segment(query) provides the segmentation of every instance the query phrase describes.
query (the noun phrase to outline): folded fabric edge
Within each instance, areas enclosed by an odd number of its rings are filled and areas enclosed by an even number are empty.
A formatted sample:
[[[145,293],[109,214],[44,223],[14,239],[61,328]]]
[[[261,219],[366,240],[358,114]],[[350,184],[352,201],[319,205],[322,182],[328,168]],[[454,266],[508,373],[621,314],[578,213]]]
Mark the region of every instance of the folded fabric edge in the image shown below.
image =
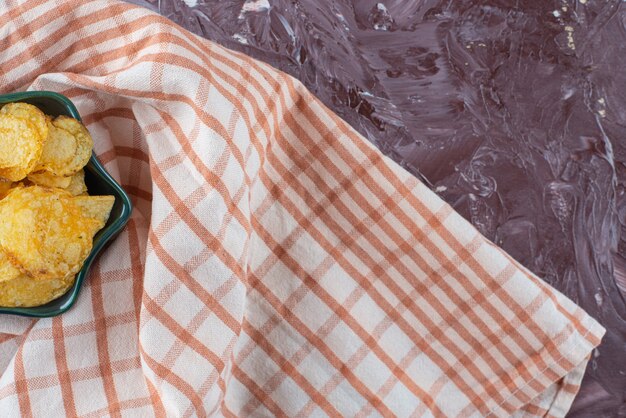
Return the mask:
[[[583,316],[580,320],[580,325],[588,330],[584,333],[580,333],[574,328],[569,336],[562,344],[557,347],[563,354],[552,362],[531,379],[526,381],[513,393],[501,403],[491,409],[489,413],[498,416],[519,416],[564,417],[569,410],[580,387],[586,367],[591,357],[593,351],[600,343],[602,338],[606,331],[596,320],[586,314],[580,309]],[[529,399],[528,403],[524,404],[519,401],[524,398]],[[548,347],[541,354],[549,353]],[[531,362],[530,358],[527,363]]]
[[[503,255],[525,277],[546,293],[561,317],[557,322],[568,322],[569,334],[552,348],[546,347],[537,352],[535,356],[525,359],[524,365],[528,370],[536,369],[536,358],[552,359],[544,369],[540,370],[530,379],[524,379],[521,375],[514,376],[513,380],[518,383],[517,388],[499,404],[492,397],[485,409],[490,415],[509,416],[523,410],[526,405],[532,406],[534,400],[538,401],[552,385],[557,388],[554,394],[550,397],[547,408],[543,408],[543,414],[533,413],[529,416],[565,416],[578,392],[585,370],[593,349],[599,345],[606,331],[597,321],[566,296],[537,276],[478,231],[485,242],[495,251]],[[350,138],[354,141],[359,141],[373,152],[380,154],[385,162],[401,180],[408,176],[414,177],[408,171],[383,153],[323,104],[318,103],[336,123],[347,125],[352,134]],[[300,83],[294,79],[296,89],[304,97],[313,95]],[[444,201],[429,188],[428,191],[435,199]],[[458,215],[464,224],[475,229],[467,220]]]
[[[575,398],[580,388],[581,383],[584,376],[587,365],[591,358],[591,354],[578,366],[562,379],[562,381],[558,388],[557,392],[553,399],[552,403],[546,411],[546,416],[565,416],[570,409]]]

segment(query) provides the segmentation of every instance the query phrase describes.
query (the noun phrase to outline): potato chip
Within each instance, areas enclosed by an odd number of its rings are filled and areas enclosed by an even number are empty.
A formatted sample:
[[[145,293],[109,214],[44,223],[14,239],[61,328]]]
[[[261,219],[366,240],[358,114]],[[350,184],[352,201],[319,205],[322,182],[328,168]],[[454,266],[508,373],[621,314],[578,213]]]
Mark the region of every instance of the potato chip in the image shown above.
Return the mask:
[[[70,184],[65,189],[71,194],[75,196],[83,195],[87,195],[87,188],[84,179],[84,170],[81,170],[74,174],[71,178]]]
[[[48,125],[46,116],[38,107],[27,103],[17,102],[15,103],[9,103],[5,105],[0,109],[0,113],[12,115],[17,118],[22,119],[31,123],[37,131],[42,141],[44,143],[48,135]]]
[[[72,180],[72,176],[57,176],[49,172],[42,171],[44,172],[36,172],[28,174],[27,179],[33,183],[41,186],[50,187],[55,187],[64,189],[70,186]]]
[[[18,181],[24,178],[35,166],[41,155],[42,149],[42,140],[39,134],[32,124],[26,120],[18,118],[12,115],[0,113],[0,177],[13,181]]]
[[[0,179],[0,199],[4,198],[9,191],[16,183],[9,181]]]
[[[26,103],[10,103],[0,108],[0,306],[13,307],[39,306],[57,298],[67,292],[92,248],[94,235],[106,224],[115,200],[113,196],[88,196],[83,167],[91,158],[93,142],[88,131],[78,120],[62,115],[54,119],[44,114],[36,107]]]
[[[0,168],[0,178],[16,181],[23,180],[28,174],[31,170],[27,167],[9,167],[5,168]]]
[[[83,216],[97,220],[101,226],[97,229],[101,229],[106,223],[108,219],[115,200],[114,196],[105,195],[107,196],[77,196],[73,198],[74,201],[81,209]]]
[[[76,150],[72,159],[64,168],[62,171],[56,174],[68,175],[76,173],[86,165],[92,153],[93,145],[93,141],[87,129],[77,120],[73,118],[65,116],[58,116],[52,123],[55,128],[65,131],[74,137],[76,141]]]
[[[10,280],[0,282],[0,306],[7,307],[28,307],[39,306],[51,301],[65,294],[72,286],[75,280],[75,275],[71,275],[60,278],[55,278],[48,280],[37,280],[23,274]]]
[[[0,246],[11,262],[32,278],[42,280],[64,277],[79,271],[83,262],[91,250],[93,236],[101,226],[101,221],[83,215],[84,209],[75,203],[70,193],[59,189],[51,189],[37,186],[12,189],[0,203]]]
[[[18,268],[11,263],[9,259],[3,251],[0,251],[0,282],[11,280],[23,274]]]
[[[64,129],[56,127],[49,118],[47,122],[49,126],[47,139],[44,143],[41,156],[35,168],[36,171],[44,170],[60,176],[71,175],[73,168],[70,167],[77,151],[77,141],[76,137]]]

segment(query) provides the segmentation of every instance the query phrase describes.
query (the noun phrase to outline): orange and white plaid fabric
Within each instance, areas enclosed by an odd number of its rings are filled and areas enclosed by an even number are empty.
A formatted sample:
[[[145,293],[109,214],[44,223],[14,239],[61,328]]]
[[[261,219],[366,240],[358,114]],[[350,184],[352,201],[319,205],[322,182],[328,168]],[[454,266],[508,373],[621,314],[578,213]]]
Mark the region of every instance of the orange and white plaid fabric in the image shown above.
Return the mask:
[[[264,64],[201,39],[145,9],[111,1],[17,0],[0,3],[0,85],[3,93],[19,90],[54,90],[72,98],[94,138],[97,156],[132,196],[135,207],[130,224],[96,263],[75,307],[60,317],[37,320],[0,316],[0,416],[136,417],[247,416],[564,416],[577,391],[588,359],[604,332],[603,328],[573,303],[526,270],[485,238],[419,181],[383,155],[306,91],[298,82]]]

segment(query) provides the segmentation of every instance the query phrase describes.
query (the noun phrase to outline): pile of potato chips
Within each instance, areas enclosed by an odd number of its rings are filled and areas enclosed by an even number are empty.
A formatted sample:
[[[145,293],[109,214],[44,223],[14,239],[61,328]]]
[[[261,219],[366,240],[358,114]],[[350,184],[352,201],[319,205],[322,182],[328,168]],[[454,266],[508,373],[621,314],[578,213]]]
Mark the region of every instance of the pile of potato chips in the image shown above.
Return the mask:
[[[76,274],[91,251],[93,237],[107,222],[114,200],[114,196],[88,196],[83,168],[89,160],[93,144],[90,134],[78,120],[63,115],[53,119],[34,106],[26,103],[9,103],[0,108],[0,306],[10,307],[21,306],[26,307],[42,305],[64,294],[73,285]]]

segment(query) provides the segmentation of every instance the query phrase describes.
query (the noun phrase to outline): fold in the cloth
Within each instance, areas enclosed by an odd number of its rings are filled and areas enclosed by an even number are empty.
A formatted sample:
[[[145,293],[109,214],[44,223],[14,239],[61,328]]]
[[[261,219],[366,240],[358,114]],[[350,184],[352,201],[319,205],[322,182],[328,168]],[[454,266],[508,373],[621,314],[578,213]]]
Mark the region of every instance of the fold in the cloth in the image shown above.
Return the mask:
[[[96,155],[132,196],[135,207],[130,224],[94,266],[75,307],[60,317],[35,321],[0,318],[0,410],[3,416],[341,416],[510,416],[564,416],[577,391],[588,359],[605,330],[581,309],[508,257],[419,181],[383,155],[290,77],[251,59],[208,42],[141,8],[110,1],[29,0],[0,5],[0,90],[55,90],[72,98],[94,138]]]

